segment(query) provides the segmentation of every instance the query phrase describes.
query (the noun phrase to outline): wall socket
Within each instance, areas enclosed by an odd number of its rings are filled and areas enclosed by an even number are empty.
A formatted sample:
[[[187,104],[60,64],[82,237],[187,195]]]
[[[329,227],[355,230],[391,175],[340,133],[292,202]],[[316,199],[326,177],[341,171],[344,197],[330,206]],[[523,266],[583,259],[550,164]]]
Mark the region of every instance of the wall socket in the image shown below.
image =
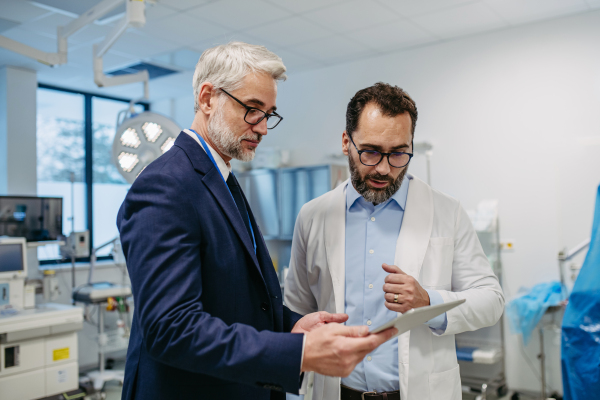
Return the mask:
[[[514,251],[515,243],[514,239],[502,239],[500,242],[501,250],[503,251],[510,252]]]

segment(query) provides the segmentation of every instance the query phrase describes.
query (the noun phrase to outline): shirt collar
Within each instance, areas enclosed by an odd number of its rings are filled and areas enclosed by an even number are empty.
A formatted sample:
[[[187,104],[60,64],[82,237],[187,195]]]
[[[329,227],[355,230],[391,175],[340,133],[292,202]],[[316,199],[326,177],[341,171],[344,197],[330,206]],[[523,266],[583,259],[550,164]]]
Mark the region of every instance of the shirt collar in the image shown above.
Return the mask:
[[[389,203],[392,200],[396,202],[401,208],[404,212],[406,206],[409,183],[409,179],[405,176],[400,187],[388,201],[377,206]],[[346,193],[347,198],[346,205],[348,210],[354,205],[356,201],[360,199],[366,203],[366,201],[362,197],[357,191],[350,180]]]
[[[231,164],[224,161],[217,151],[212,148],[208,143],[206,143],[213,157],[222,176],[225,181],[227,180],[232,169]],[[188,129],[184,129],[184,132],[194,139],[202,148],[206,151],[198,138],[195,133]]]

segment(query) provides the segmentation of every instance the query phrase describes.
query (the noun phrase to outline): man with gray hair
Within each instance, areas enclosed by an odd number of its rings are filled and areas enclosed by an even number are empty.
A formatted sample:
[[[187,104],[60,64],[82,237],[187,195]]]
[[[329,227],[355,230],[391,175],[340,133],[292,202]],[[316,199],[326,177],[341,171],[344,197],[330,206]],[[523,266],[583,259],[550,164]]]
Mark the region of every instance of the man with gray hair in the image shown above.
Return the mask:
[[[369,336],[367,326],[345,327],[348,315],[322,312],[302,316],[284,307],[278,281],[267,249],[250,207],[231,169],[230,159],[251,160],[263,136],[283,119],[276,111],[277,80],[285,80],[285,67],[280,58],[262,46],[234,42],[205,51],[198,62],[193,80],[196,113],[191,127],[179,135],[172,149],[148,166],[134,182],[119,212],[117,219],[136,304],[126,365],[123,399],[285,399],[284,392],[298,393],[302,372],[312,371],[331,376],[347,376],[364,357],[397,331],[393,329]]]

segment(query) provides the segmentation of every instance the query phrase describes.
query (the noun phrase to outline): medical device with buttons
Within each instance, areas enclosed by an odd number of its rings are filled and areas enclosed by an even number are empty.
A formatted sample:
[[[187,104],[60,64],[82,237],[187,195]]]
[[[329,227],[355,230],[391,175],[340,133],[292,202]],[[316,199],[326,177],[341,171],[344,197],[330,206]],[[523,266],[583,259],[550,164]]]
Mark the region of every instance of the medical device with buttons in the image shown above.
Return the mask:
[[[25,238],[0,237],[0,313],[12,308],[19,309],[24,308],[24,292],[25,280],[27,276],[26,242]]]

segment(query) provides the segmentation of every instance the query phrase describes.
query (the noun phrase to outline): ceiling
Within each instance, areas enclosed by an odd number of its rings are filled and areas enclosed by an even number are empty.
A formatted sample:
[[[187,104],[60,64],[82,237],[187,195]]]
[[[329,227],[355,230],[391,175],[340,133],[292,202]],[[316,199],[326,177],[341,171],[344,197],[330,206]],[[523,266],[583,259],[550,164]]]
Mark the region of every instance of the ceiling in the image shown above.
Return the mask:
[[[238,40],[265,45],[281,57],[291,74],[297,72],[382,54],[532,22],[600,9],[600,0],[160,0],[146,3],[147,23],[142,29],[129,29],[114,45],[104,58],[105,71],[123,67],[144,60],[173,67],[182,72],[151,81],[151,95],[153,99],[182,96],[190,93],[192,71],[202,51],[217,44]],[[100,0],[0,0],[0,34],[45,51],[56,52],[56,28],[67,24],[85,10],[97,4]],[[4,49],[0,49],[0,64],[36,69],[41,82],[80,90],[99,91],[93,83],[92,64],[92,45],[101,41],[114,25],[124,9],[116,9],[101,21],[87,26],[69,38],[69,64],[51,68]],[[131,85],[124,87],[105,88],[100,92],[131,97]]]

